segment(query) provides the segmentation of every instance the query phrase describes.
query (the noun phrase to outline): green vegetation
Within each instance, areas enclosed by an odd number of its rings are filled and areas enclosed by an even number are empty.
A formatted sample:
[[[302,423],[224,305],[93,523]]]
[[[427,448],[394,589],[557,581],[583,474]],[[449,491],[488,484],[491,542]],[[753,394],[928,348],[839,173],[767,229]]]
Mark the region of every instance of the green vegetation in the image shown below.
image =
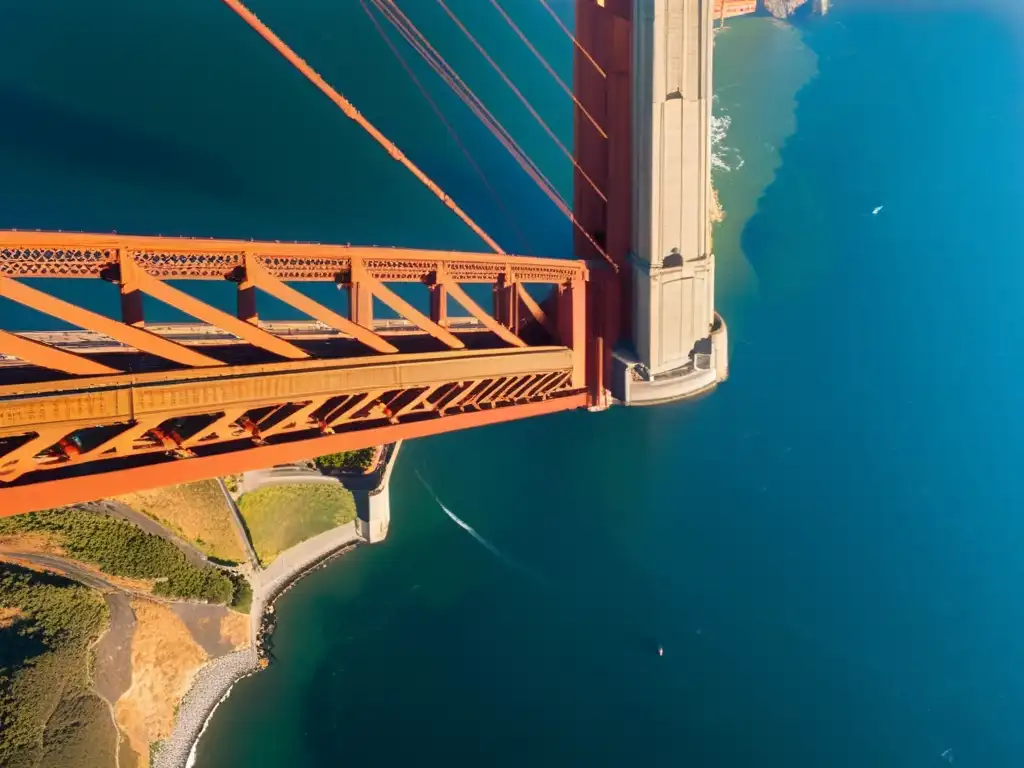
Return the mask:
[[[237,493],[239,486],[239,475],[228,475],[223,478],[224,485],[230,493]]]
[[[212,480],[168,486],[121,496],[116,500],[156,520],[185,540],[194,542],[199,549],[219,562],[232,565],[244,560],[245,556],[231,517],[231,511],[218,483]]]
[[[324,455],[315,459],[315,464],[321,471],[328,470],[336,470],[364,472],[371,468],[374,457],[375,449],[370,448]]]
[[[113,763],[116,735],[105,704],[88,690],[88,647],[104,628],[108,613],[100,595],[69,580],[49,574],[38,573],[0,563],[0,614],[9,617],[0,624],[0,764],[8,768],[27,768],[44,765],[50,768],[105,768]]]
[[[239,501],[239,507],[252,537],[253,545],[262,563],[266,566],[281,552],[313,536],[355,519],[355,503],[352,494],[339,484],[321,482],[272,485],[243,495]]]
[[[63,548],[71,558],[97,565],[103,572],[117,576],[142,579],[158,579],[153,589],[156,594],[170,597],[205,600],[216,603],[228,603],[232,598],[234,587],[230,578],[220,570],[211,566],[198,567],[189,562],[181,551],[166,539],[144,532],[132,524],[106,516],[76,509],[64,509],[37,512],[0,519],[0,535],[22,533],[41,533]]]
[[[239,574],[232,574],[231,578],[233,585],[233,592],[230,607],[235,610],[242,613],[250,613],[253,595],[251,583],[243,576]]]

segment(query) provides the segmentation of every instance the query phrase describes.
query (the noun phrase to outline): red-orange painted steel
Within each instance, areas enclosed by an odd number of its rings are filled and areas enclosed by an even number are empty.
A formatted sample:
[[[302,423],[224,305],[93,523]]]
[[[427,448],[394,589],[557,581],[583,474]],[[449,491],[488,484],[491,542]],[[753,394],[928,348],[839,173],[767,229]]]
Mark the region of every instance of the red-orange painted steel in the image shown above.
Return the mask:
[[[57,300],[17,282],[24,277],[100,278],[120,285],[121,323],[70,306],[68,319],[112,337],[126,354],[147,353],[181,366],[131,374],[37,341],[0,332],[0,344],[22,351],[27,362],[37,362],[80,378],[32,381],[0,387],[0,398],[8,402],[0,420],[0,515],[85,501],[167,484],[191,481],[352,449],[605,403],[604,383],[622,317],[628,314],[631,192],[631,0],[577,0],[578,37],[573,96],[576,109],[576,200],[568,216],[577,228],[577,254],[602,257],[612,265],[592,278],[584,262],[508,257],[458,206],[238,0],[222,0],[474,229],[499,255],[298,244],[0,231],[0,286],[15,300],[60,311]],[[144,329],[141,298],[146,292],[286,360],[230,365],[177,343]],[[276,335],[259,322],[254,298],[257,287],[371,348],[376,355],[348,358],[317,357],[313,347]],[[420,352],[402,351],[374,330],[372,307],[374,296],[396,311],[430,343]],[[166,284],[173,279],[229,280],[238,285],[238,313],[231,316]],[[296,280],[329,280],[350,291],[350,319],[331,311],[284,284]],[[450,325],[445,304],[450,295],[495,337],[467,346]],[[420,282],[432,290],[429,318],[386,287],[386,282]],[[467,281],[494,285],[494,315],[475,304],[459,284]],[[529,282],[556,285],[556,299],[543,308],[522,289]],[[545,335],[530,322],[546,327],[563,346],[530,346]]]
[[[628,260],[632,244],[632,143],[631,126],[633,78],[632,43],[633,0],[606,0],[600,4],[591,0],[576,0],[576,34],[580,43],[574,63],[574,86],[578,98],[606,129],[607,140],[577,111],[575,122],[575,145],[578,161],[602,188],[609,190],[608,200],[602,200],[578,179],[574,185],[574,208],[576,217],[589,237],[576,236],[575,253],[579,258],[592,259],[596,254],[592,244],[595,240],[604,246],[603,255],[617,267],[615,275],[593,274],[589,285],[587,306],[588,348],[587,378],[593,397],[603,399],[605,384],[611,373],[612,353],[620,338],[629,336],[632,318],[632,266]]]
[[[547,414],[587,406],[587,395],[582,393],[573,396],[404,424],[383,426],[378,429],[317,437],[309,440],[254,447],[242,452],[165,462],[153,465],[117,470],[99,475],[53,480],[42,487],[34,485],[16,486],[0,489],[0,517],[36,510],[44,506],[63,506],[171,484],[194,481],[302,460],[314,456],[366,447]]]
[[[594,251],[618,270],[618,265],[614,264],[576,219],[571,208],[561,196],[556,188],[539,168],[526,154],[515,140],[458,75],[433,47],[392,0],[371,0],[377,8],[393,25],[407,41],[442,78],[495,136],[546,195],[567,218],[581,237],[589,238]]]

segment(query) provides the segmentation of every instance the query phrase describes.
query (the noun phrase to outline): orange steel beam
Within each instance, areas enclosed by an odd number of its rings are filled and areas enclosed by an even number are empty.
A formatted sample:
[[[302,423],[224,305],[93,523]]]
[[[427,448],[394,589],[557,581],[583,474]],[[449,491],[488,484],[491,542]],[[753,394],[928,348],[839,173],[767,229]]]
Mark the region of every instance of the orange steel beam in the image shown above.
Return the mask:
[[[258,258],[265,271],[283,281],[332,281],[351,270],[351,258],[361,258],[368,273],[375,279],[388,282],[426,282],[441,267],[457,282],[494,282],[500,274],[508,274],[515,282],[560,283],[575,278],[589,279],[589,271],[584,261],[458,251],[200,238],[186,238],[55,232],[28,232],[0,230],[0,275],[11,278],[30,277],[98,278],[118,262],[118,250],[127,251],[144,272],[158,279],[200,280],[221,280],[244,268],[246,252]]]
[[[525,289],[521,283],[515,283],[518,298],[534,320],[539,324],[545,328],[549,327],[549,320],[545,312],[541,307]]]
[[[357,123],[395,159],[403,165],[481,238],[495,253],[504,254],[503,249],[478,225],[432,180],[359,112],[354,106],[331,86],[239,0],[222,0],[225,4],[244,20],[250,27],[264,38],[270,45],[334,103],[348,117]]]
[[[97,475],[58,479],[42,484],[29,484],[0,488],[0,516],[7,516],[44,508],[74,504],[172,484],[197,481],[258,468],[293,462],[324,454],[370,447],[382,444],[554,413],[587,406],[587,397],[585,392],[544,401],[429,419],[278,444],[250,447],[243,451],[162,462],[149,465],[115,470]]]
[[[199,444],[204,440],[229,439],[235,436],[232,426],[245,412],[246,408],[232,408],[225,411],[211,423],[183,442],[183,447],[188,448]]]
[[[309,428],[314,413],[325,405],[330,398],[324,397],[312,401],[291,414],[282,418],[274,424],[260,430],[262,439],[293,429]]]
[[[27,441],[0,457],[0,482],[4,481],[9,477],[13,479],[22,475],[29,467],[35,455],[50,447],[58,440],[67,433],[67,428],[59,425],[49,425],[32,432]]]
[[[238,409],[218,410],[185,391],[176,392],[193,407],[171,411],[150,408],[123,413],[101,423],[65,421],[38,426],[14,436],[15,447],[0,457],[0,489],[33,472],[30,482],[43,484],[59,475],[67,466],[88,464],[92,475],[116,469],[116,461],[128,459],[134,463],[162,461],[161,453],[185,459],[226,449],[236,451],[279,439],[307,439],[312,435],[378,428],[383,420],[393,424],[425,417],[442,418],[455,409],[457,399],[460,411],[500,408],[523,402],[519,392],[539,378],[544,383],[541,391],[534,390],[530,399],[543,400],[578,394],[580,389],[570,389],[571,370],[560,369],[553,376],[525,371],[473,379],[454,400],[444,400],[456,386],[449,382],[424,386],[415,384],[387,390],[380,388],[348,395],[325,394],[302,402],[279,401],[269,406],[251,403]],[[438,389],[444,392],[431,398]]]
[[[283,283],[268,273],[253,255],[247,253],[245,263],[245,273],[247,282],[327,325],[352,336],[375,351],[385,353],[393,353],[399,351],[396,347],[374,332],[330,310]]]
[[[224,411],[229,408],[266,406],[309,401],[318,397],[360,393],[373,389],[398,390],[454,381],[572,369],[576,353],[561,346],[402,354],[393,356],[301,361],[227,367],[220,369],[183,370],[92,377],[75,382],[44,382],[0,386],[0,437],[21,435],[40,426],[62,423],[70,428],[118,424],[158,415],[167,418]]]
[[[515,334],[496,320],[473,301],[459,285],[444,275],[443,280],[449,294],[453,298],[468,311],[471,315],[477,319],[489,330],[511,345],[524,348],[527,344]]]
[[[4,331],[0,329],[0,353],[11,355],[31,364],[75,375],[97,375],[118,373],[117,369],[111,368],[77,354],[65,351]]]
[[[94,312],[81,308],[9,278],[0,276],[0,296],[80,327],[106,335],[120,342],[171,361],[185,365],[201,367],[224,365],[220,361],[158,336],[143,329],[121,323]]]
[[[437,392],[441,385],[432,385],[423,389],[423,391],[401,407],[394,413],[397,418],[409,413],[413,412],[422,405],[427,410],[432,410],[434,406],[426,401]]]
[[[377,389],[351,398],[338,409],[329,414],[325,422],[325,432],[333,432],[352,420],[359,411],[372,405],[386,391]]]
[[[564,284],[590,279],[584,262],[470,253],[225,240],[9,231],[0,233],[0,295],[116,341],[105,351],[149,354],[190,368],[223,367],[225,363],[191,348],[204,342],[205,337],[171,340],[144,327],[140,297],[145,293],[222,330],[226,344],[238,340],[290,360],[309,359],[309,353],[259,323],[253,293],[259,287],[322,323],[369,346],[376,353],[397,354],[397,346],[374,329],[371,300],[376,297],[410,323],[411,331],[428,334],[452,350],[465,350],[465,343],[449,329],[444,303],[450,293],[486,329],[510,346],[527,346],[517,335],[520,302],[537,321],[546,316],[522,289],[521,283]],[[100,278],[120,285],[122,297],[122,322],[85,310],[15,280],[24,277],[38,278],[59,277]],[[7,336],[8,353],[27,362],[76,375],[101,375],[114,370],[95,361],[96,348],[87,348],[78,356],[53,346],[49,337],[23,341]],[[239,312],[237,317],[191,297],[166,280],[229,280],[239,286]],[[352,318],[344,318],[289,286],[284,281],[330,281],[350,287]],[[430,317],[387,288],[384,282],[416,282],[429,286],[434,296]],[[499,284],[501,321],[474,303],[459,285],[463,282]]]
[[[133,263],[129,280],[141,291],[192,316],[224,330],[251,344],[288,359],[305,359],[310,356],[301,349],[245,320],[241,320],[206,303],[198,300],[158,279],[151,277]]]
[[[367,271],[361,259],[353,259],[352,264],[351,279],[353,284],[358,284],[391,309],[412,322],[432,336],[453,349],[463,349],[466,345],[449,331],[419,311],[370,275]]]

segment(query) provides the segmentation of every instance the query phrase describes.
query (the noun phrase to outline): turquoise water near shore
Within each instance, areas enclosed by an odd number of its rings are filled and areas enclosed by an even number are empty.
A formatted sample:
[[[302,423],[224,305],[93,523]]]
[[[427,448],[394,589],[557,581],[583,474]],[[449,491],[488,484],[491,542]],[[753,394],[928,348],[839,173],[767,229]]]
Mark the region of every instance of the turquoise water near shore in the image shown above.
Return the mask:
[[[392,484],[393,527],[386,543],[360,549],[305,579],[280,602],[274,666],[237,686],[199,743],[198,768],[434,763],[465,765],[935,766],[951,748],[957,765],[1010,766],[1024,762],[1024,618],[1020,459],[1024,445],[1019,343],[1024,336],[1018,213],[1024,185],[1024,18],[1013,0],[845,1],[828,17],[786,26],[763,18],[735,19],[717,39],[716,112],[731,119],[717,180],[728,216],[716,233],[719,299],[733,345],[731,379],[711,396],[677,406],[567,414],[415,442],[404,446]],[[0,125],[0,225],[477,247],[473,237],[213,3],[137,6],[111,0],[87,11],[60,0],[0,1],[0,96],[7,118]],[[514,236],[353,5],[265,0],[253,6],[504,241]],[[473,83],[566,189],[570,178],[559,158],[431,5],[404,4]],[[457,123],[494,174],[536,253],[566,254],[570,231],[466,118]],[[482,2],[451,3],[510,62],[542,112],[568,136],[570,111],[556,89],[521,56]],[[566,72],[570,54],[542,12],[525,2],[507,7]],[[497,558],[444,514],[417,471],[451,510],[508,558]]]

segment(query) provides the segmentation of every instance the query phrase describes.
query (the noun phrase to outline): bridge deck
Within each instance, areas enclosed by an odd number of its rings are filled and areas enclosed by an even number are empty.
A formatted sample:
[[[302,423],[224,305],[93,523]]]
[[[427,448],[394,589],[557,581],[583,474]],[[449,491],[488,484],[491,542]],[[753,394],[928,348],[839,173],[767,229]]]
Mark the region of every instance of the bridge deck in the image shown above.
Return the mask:
[[[387,442],[584,406],[588,403],[585,372],[586,267],[582,262],[481,254],[300,244],[0,231],[0,297],[71,324],[81,330],[28,333],[0,332],[0,515],[70,503],[151,486],[192,480]],[[92,280],[120,299],[120,320],[85,309],[41,290],[47,281],[24,278],[74,278]],[[236,286],[237,312],[230,313],[195,298],[170,281],[221,280]],[[288,285],[296,281],[329,281],[347,292],[348,312],[341,315]],[[256,313],[257,289],[313,319],[300,322],[265,322]],[[194,324],[145,324],[142,295],[160,300],[197,319]],[[419,310],[386,286],[392,282],[418,282],[429,288],[430,309]],[[459,283],[484,283],[492,286],[493,308],[477,305]],[[524,289],[525,282],[553,285],[552,299],[543,308]],[[384,304],[398,318],[374,318],[374,301]],[[449,317],[449,298],[469,315]]]

